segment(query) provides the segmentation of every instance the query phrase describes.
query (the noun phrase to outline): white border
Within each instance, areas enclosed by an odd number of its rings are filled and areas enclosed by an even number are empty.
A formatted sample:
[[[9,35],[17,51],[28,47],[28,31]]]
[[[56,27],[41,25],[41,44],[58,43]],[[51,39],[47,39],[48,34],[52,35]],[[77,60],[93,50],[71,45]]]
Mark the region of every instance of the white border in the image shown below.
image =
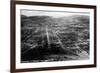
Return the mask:
[[[47,67],[53,67],[57,66],[55,67],[60,66],[69,66],[80,65],[93,64],[94,62],[94,13],[93,9],[88,9],[80,8],[76,8],[62,7],[57,7],[43,6],[28,5],[22,5],[18,4],[20,5],[16,5],[16,69],[30,68],[34,68]],[[90,59],[89,60],[85,60],[73,61],[69,61],[55,62],[49,62],[35,63],[26,63],[24,64],[20,63],[20,58],[21,60],[20,55],[20,28],[21,30],[20,23],[20,11],[21,9],[25,9],[36,10],[49,10],[47,9],[54,11],[66,11],[81,12],[89,12],[90,18],[90,32],[91,30],[90,35]]]

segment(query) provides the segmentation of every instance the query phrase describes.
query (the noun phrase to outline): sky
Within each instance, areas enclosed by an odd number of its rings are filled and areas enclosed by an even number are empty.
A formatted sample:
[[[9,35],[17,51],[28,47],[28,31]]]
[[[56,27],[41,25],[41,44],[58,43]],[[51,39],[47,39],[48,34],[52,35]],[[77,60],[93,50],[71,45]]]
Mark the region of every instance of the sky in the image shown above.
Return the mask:
[[[73,12],[69,12],[65,11],[67,12],[63,11],[50,11],[36,10],[21,10],[21,15],[32,16],[51,16],[56,18],[59,17],[69,16],[74,15],[88,15],[90,13],[80,12],[82,13],[77,12],[79,13]]]

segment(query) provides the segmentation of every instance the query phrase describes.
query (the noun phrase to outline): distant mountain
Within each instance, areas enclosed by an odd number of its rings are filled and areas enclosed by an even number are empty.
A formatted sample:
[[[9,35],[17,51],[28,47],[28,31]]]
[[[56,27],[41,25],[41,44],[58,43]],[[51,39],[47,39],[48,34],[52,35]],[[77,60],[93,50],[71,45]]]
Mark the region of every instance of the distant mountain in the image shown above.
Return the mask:
[[[80,24],[84,24],[83,25],[89,24],[89,16],[81,15],[74,15],[66,17],[55,18],[48,16],[32,16],[28,17],[24,15],[21,15],[21,17],[22,23],[31,24],[35,24],[33,25],[37,24],[35,25],[39,24],[39,26],[42,22],[42,24],[45,23],[49,24],[50,22],[50,25],[54,25],[54,24],[59,26],[73,24],[78,24],[76,25]]]
[[[58,23],[60,23],[58,22],[65,24],[63,25],[76,24],[81,24],[81,23],[85,24],[89,24],[89,16],[81,15],[74,15],[66,17],[61,17],[57,19]]]

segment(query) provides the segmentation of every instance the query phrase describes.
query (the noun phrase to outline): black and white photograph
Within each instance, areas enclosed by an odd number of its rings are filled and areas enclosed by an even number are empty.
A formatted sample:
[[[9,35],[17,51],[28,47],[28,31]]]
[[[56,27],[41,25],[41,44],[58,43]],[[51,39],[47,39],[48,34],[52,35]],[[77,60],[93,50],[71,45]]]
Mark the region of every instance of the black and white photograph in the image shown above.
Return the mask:
[[[89,28],[90,18],[89,13],[82,12],[80,13],[75,12],[59,11],[55,11],[37,10],[26,10],[24,9],[20,11],[21,19],[21,63],[25,63],[40,62],[46,62],[61,61],[78,60],[84,60],[89,59],[89,55],[90,51],[89,52],[90,40]]]
[[[17,2],[12,2],[11,17],[11,71],[14,72],[38,71],[47,70],[67,69],[79,68],[83,68],[94,67],[96,66],[96,6],[88,5],[67,4],[53,3],[33,2],[16,1]]]

